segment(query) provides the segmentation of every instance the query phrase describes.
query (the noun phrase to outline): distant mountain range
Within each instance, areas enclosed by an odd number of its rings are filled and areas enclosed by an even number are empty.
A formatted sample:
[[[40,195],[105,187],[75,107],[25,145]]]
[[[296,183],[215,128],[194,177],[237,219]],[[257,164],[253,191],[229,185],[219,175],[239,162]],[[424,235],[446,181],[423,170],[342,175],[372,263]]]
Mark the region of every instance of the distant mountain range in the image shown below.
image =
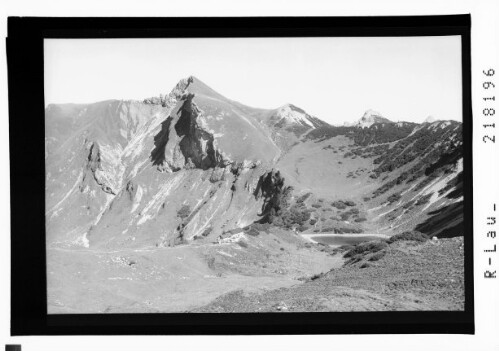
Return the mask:
[[[290,104],[272,109],[253,108],[224,97],[194,76],[180,81],[168,94],[139,101],[111,100],[88,104],[70,104],[50,105],[46,108],[46,206],[48,244],[57,247],[159,247],[218,240],[256,225],[266,223],[304,233],[323,232],[349,233],[374,232],[391,234],[415,228],[432,236],[448,237],[462,235],[462,126],[460,122],[427,120],[423,124],[390,121],[377,112],[369,110],[353,125],[333,126]]]
[[[344,122],[343,126],[349,127],[368,128],[374,124],[385,123],[409,123],[407,122],[393,122],[387,118],[383,117],[381,113],[371,110],[367,110],[364,114],[358,121],[354,122]],[[438,121],[432,116],[428,116],[422,123],[432,123]]]

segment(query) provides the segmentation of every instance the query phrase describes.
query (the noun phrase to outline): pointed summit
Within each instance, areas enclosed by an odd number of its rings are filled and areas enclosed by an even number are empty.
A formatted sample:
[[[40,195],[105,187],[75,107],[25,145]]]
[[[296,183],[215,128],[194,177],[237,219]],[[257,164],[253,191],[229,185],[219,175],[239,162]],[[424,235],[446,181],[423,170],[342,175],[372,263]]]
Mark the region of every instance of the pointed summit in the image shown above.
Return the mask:
[[[165,95],[161,94],[158,96],[144,99],[143,102],[147,104],[151,104],[162,105],[163,107],[170,106],[183,96],[187,94],[193,94],[199,97],[205,96],[209,98],[223,101],[227,101],[229,100],[211,88],[196,77],[191,75],[191,76],[181,79],[169,93]]]
[[[286,103],[288,104],[283,105],[275,110],[270,119],[270,120],[274,126],[299,126],[302,128],[313,129],[328,125],[327,123],[309,114],[304,110],[290,103]]]
[[[392,123],[390,120],[382,116],[379,112],[369,109],[364,114],[360,120],[356,123],[356,126],[362,128],[368,128],[372,125],[376,123]]]
[[[201,95],[220,100],[225,101],[228,99],[207,85],[198,78],[194,76],[190,76],[185,79],[188,83],[186,87],[187,91],[196,95],[199,96]]]
[[[276,114],[278,118],[281,123],[285,122],[309,126],[311,128],[315,128],[314,123],[310,119],[311,116],[309,115],[303,110],[289,103],[277,108]]]

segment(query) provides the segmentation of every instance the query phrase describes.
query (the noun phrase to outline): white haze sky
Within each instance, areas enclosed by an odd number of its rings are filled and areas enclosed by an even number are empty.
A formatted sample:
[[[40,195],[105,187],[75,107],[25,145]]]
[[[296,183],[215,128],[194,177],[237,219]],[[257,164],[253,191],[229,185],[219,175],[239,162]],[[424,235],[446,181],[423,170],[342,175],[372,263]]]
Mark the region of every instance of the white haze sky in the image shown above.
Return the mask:
[[[264,108],[276,108],[286,103],[291,103],[302,108],[312,115],[333,124],[338,124],[359,119],[367,109],[373,109],[389,119],[420,122],[430,115],[438,119],[462,120],[461,45],[459,36],[442,37],[338,38],[159,39],[45,39],[45,103],[88,103],[111,99],[139,99],[168,93],[180,79],[193,75],[226,97],[250,106]]]

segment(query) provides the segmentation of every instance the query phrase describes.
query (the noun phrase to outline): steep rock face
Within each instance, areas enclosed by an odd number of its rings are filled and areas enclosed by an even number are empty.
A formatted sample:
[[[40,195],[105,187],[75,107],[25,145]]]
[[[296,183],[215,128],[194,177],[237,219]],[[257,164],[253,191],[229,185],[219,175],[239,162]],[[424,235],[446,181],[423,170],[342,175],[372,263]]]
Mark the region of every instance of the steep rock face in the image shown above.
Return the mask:
[[[99,147],[98,143],[91,143],[88,158],[88,162],[87,166],[92,172],[96,172],[97,170],[101,168],[101,160]]]
[[[163,147],[168,142],[170,147],[177,141],[182,142],[184,150],[191,149],[189,153],[194,154],[193,165],[199,167],[195,160],[199,158],[199,152],[208,154],[207,160],[203,161],[203,167],[208,167],[207,164],[216,164],[220,162],[219,158],[233,162],[245,162],[258,161],[271,165],[279,155],[281,151],[271,137],[272,132],[261,122],[270,111],[249,107],[226,98],[212,89],[195,77],[191,77],[181,81],[168,96],[176,102],[169,119],[162,122],[161,133],[155,136],[155,142],[156,148],[152,157],[157,166],[163,162],[162,157],[157,152],[162,153]],[[179,164],[182,164],[181,157],[182,152],[181,148],[165,148],[170,154],[170,164],[173,156],[180,159]],[[193,144],[198,137],[203,138],[201,149]],[[209,148],[213,148],[217,155],[213,155]],[[173,162],[174,169],[180,167]],[[170,135],[174,127],[176,132]]]
[[[96,183],[101,187],[104,192],[114,195],[116,194],[116,190],[121,186],[121,179],[117,178],[113,173],[114,169],[106,171],[103,167],[103,163],[101,158],[101,154],[99,145],[96,141],[90,144],[88,158],[87,169],[91,172]],[[83,179],[82,184],[84,183],[86,174]],[[104,168],[108,164],[104,163]]]
[[[155,138],[156,147],[151,151],[151,158],[160,171],[177,171],[184,167],[191,168],[195,167],[205,169],[228,165],[232,162],[216,149],[215,140],[214,135],[200,125],[197,119],[200,114],[200,110],[192,100],[194,96],[193,93],[183,97],[178,106],[163,124],[162,130]]]

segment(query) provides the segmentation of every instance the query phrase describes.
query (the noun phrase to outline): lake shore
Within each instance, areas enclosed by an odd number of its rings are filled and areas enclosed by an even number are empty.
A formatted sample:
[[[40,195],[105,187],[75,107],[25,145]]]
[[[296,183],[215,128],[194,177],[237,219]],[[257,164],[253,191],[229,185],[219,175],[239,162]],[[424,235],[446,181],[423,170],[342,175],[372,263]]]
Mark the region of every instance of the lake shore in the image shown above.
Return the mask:
[[[356,244],[361,242],[379,239],[387,239],[391,236],[384,234],[373,233],[351,234],[322,233],[315,233],[311,234],[300,234],[303,238],[315,244],[320,243],[328,245],[332,247],[338,247],[343,245]],[[319,238],[328,238],[322,240]]]

